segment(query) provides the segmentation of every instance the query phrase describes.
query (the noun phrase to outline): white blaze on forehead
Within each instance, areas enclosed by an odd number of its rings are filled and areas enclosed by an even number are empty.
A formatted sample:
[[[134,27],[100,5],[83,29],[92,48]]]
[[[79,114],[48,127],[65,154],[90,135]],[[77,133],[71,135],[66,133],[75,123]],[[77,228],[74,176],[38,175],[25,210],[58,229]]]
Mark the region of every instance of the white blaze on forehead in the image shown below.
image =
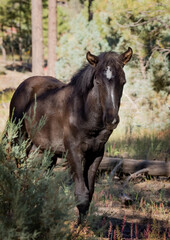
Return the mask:
[[[114,109],[115,107],[115,100],[113,90],[111,92],[111,98]]]
[[[107,66],[106,75],[107,79],[111,80],[110,79],[112,78],[112,74],[111,67],[109,66]]]

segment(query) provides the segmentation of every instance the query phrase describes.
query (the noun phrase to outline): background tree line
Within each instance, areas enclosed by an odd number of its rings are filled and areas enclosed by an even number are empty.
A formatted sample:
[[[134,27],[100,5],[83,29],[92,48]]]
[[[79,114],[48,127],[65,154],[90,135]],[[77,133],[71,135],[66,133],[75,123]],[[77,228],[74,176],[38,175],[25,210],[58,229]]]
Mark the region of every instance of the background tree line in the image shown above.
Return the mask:
[[[95,52],[111,50],[111,49],[119,51],[123,50],[129,45],[133,47],[135,55],[134,67],[138,67],[142,75],[143,79],[147,79],[147,72],[151,70],[154,80],[153,88],[157,91],[162,90],[169,91],[168,87],[167,74],[168,63],[170,50],[169,45],[169,35],[168,31],[169,27],[169,6],[167,0],[160,1],[156,0],[142,1],[126,0],[118,2],[115,0],[100,1],[92,0],[76,0],[64,1],[44,0],[32,1],[32,9],[39,10],[32,18],[32,25],[31,22],[31,0],[27,1],[23,0],[2,0],[0,4],[0,21],[2,45],[7,53],[14,57],[18,53],[20,61],[23,59],[23,55],[32,56],[32,50],[34,45],[36,45],[36,41],[32,41],[32,33],[36,32],[34,37],[40,34],[37,30],[32,31],[36,24],[41,24],[37,20],[39,15],[40,22],[42,13],[43,24],[42,27],[43,35],[38,38],[42,40],[42,47],[39,43],[38,48],[39,52],[44,51],[44,57],[47,58],[47,53],[51,46],[56,45],[56,42],[50,43],[54,38],[58,38],[57,49],[57,56],[59,60],[58,64],[62,66],[62,58],[66,65],[73,65],[73,71],[82,64],[80,56],[84,57],[84,52],[89,49]],[[48,32],[53,32],[54,37],[48,36]],[[39,66],[34,63],[37,69],[41,65],[39,60]],[[68,63],[72,58],[72,64]],[[54,23],[54,22],[57,22],[57,28]],[[67,78],[70,77],[66,75],[63,77]],[[63,70],[60,67],[59,72]],[[55,8],[55,16],[53,10]],[[40,51],[41,47],[44,50]],[[68,73],[71,71],[68,68]],[[53,26],[52,30],[49,29]]]

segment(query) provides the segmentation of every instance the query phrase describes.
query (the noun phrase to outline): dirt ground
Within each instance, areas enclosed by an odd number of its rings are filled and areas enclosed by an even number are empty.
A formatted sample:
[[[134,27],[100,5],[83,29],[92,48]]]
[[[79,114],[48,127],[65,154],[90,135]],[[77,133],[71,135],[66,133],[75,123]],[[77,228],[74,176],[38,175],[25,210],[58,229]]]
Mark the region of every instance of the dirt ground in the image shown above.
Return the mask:
[[[153,221],[157,221],[159,225],[162,232],[167,231],[167,237],[170,232],[168,234],[168,226],[170,219],[170,182],[166,179],[162,180],[158,179],[153,180],[140,181],[136,183],[131,183],[129,187],[126,189],[126,193],[133,199],[131,206],[126,206],[120,199],[119,195],[122,190],[122,185],[123,185],[120,181],[116,180],[113,181],[113,187],[111,191],[109,186],[104,182],[96,184],[99,189],[98,192],[100,194],[94,193],[94,203],[97,207],[96,218],[93,223],[90,229],[97,237],[98,233],[98,230],[103,227],[105,221],[108,225],[103,233],[103,239],[111,239],[111,234],[113,239],[114,230],[118,225],[120,228],[124,225],[123,235],[123,239],[132,239],[132,235],[135,236],[135,231],[144,232],[148,225],[148,224],[153,225]],[[17,88],[20,83],[25,79],[33,75],[31,72],[19,72],[15,70],[5,70],[5,75],[0,75],[0,92],[7,88]],[[0,105],[0,132],[2,132],[5,126],[6,122],[8,118],[9,106],[9,102],[2,102]],[[5,67],[4,63],[0,62],[0,67]],[[109,228],[113,230],[108,230]]]

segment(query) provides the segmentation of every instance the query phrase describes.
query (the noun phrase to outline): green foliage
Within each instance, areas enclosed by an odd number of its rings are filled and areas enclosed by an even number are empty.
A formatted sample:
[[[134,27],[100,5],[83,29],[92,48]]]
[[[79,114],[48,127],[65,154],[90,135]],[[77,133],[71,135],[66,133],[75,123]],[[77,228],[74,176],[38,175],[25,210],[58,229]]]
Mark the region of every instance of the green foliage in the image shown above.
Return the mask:
[[[157,92],[164,91],[170,94],[170,78],[169,63],[168,59],[162,54],[158,54],[160,53],[156,54],[154,55],[156,55],[151,61],[151,80],[153,85],[153,89]]]
[[[91,51],[93,54],[97,54],[102,51],[107,51],[111,50],[106,40],[102,38],[99,31],[97,26],[93,21],[89,23],[88,22],[85,18],[85,17],[80,14],[70,22],[70,31],[66,34],[62,36],[59,43],[60,47],[60,48],[57,49],[58,60],[56,64],[56,74],[57,78],[65,80],[68,80],[75,71],[82,66],[83,63],[85,62],[85,58],[87,51]]]
[[[62,36],[64,34],[69,31],[69,19],[67,14],[64,8],[60,6],[59,7],[58,5],[57,10],[58,17],[57,22],[58,20],[57,25],[57,39],[59,40]]]
[[[9,0],[4,3],[0,5],[0,22],[4,46],[8,54],[12,51],[14,50],[11,50],[12,46],[15,50],[15,53],[19,54],[19,53],[21,46],[25,52],[30,51],[31,43],[31,6],[30,1],[20,0],[15,1],[13,0]]]
[[[5,91],[0,91],[0,104],[4,103],[5,102],[9,102],[10,101],[12,96],[14,92],[14,90],[9,88],[10,89],[3,90]]]
[[[37,150],[33,152],[26,158],[26,149],[29,145],[30,141],[23,138],[19,132],[22,122],[21,120],[18,125],[8,122],[5,132],[0,143],[0,239],[70,239],[70,227],[68,223],[74,219],[73,214],[73,209],[75,205],[73,194],[72,187],[68,186],[68,171],[59,171],[58,168],[54,171],[47,171],[53,153],[49,150],[45,151],[40,157]],[[22,164],[21,168],[17,168],[15,161],[16,157]],[[15,142],[15,138],[20,135],[20,139],[17,144]]]
[[[1,31],[0,35],[3,39],[3,43],[6,50],[7,54],[10,54],[12,50],[16,54],[20,54],[20,49],[22,45],[22,54],[30,55],[32,43],[31,41],[32,37],[31,36],[31,28],[32,30],[31,21],[31,0],[26,1],[24,0],[9,0],[7,1],[3,1],[0,4],[0,21]],[[56,10],[57,12],[57,20],[58,24],[57,29],[57,37],[59,40],[61,36],[69,29],[68,20],[68,16],[64,8],[59,5]],[[48,49],[47,50],[48,42],[48,0],[43,0],[43,32],[45,57],[47,55]],[[13,29],[14,33],[10,33],[12,27]]]

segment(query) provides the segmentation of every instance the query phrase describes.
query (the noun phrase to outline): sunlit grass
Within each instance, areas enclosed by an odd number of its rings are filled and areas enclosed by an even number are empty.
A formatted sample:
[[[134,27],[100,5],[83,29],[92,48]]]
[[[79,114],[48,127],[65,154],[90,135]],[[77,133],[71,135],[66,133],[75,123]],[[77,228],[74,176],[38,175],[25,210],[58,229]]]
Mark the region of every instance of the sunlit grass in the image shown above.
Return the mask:
[[[163,130],[150,130],[142,129],[133,130],[132,126],[126,127],[128,126],[124,126],[124,129],[121,133],[120,130],[114,132],[106,145],[106,151],[108,155],[122,157],[139,159],[143,159],[154,160],[152,159],[162,160],[166,161],[170,159],[170,153],[169,151],[170,147],[169,140],[170,132],[170,128],[167,127]]]
[[[6,91],[1,91],[0,94],[0,104],[7,103],[9,103],[11,99],[14,92],[14,89],[9,88],[9,89],[4,90]]]

